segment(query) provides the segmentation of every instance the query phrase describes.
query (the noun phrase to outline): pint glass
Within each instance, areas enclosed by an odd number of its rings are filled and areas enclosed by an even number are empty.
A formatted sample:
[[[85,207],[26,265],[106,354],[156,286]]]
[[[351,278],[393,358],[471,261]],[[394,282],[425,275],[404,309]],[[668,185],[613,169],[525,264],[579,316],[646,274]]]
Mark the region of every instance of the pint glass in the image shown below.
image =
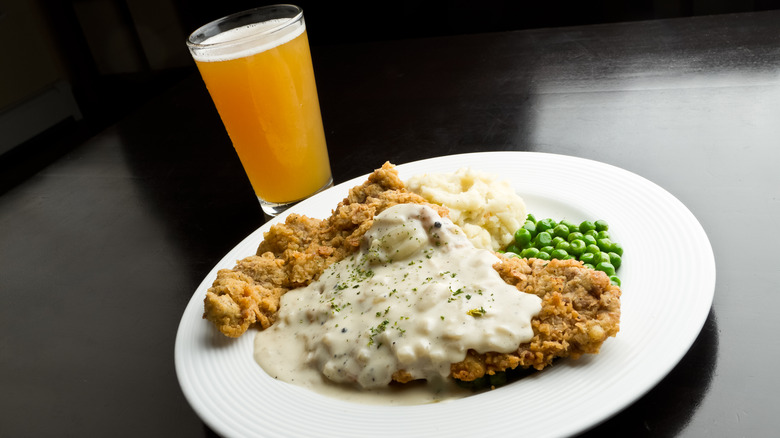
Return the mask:
[[[265,213],[273,217],[291,205],[333,184],[303,12],[298,6],[280,5],[258,8],[225,17],[203,26],[190,35],[187,44],[241,162]]]

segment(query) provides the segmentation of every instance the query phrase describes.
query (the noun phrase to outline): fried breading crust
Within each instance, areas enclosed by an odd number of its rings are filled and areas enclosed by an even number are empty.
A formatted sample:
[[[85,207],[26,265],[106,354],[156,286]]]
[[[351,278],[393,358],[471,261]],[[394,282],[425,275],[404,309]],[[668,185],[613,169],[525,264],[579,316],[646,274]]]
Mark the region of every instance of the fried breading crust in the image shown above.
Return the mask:
[[[612,284],[605,273],[584,267],[583,263],[575,260],[551,260],[508,258],[501,255],[501,262],[493,266],[508,284],[514,285],[521,291],[539,296],[542,300],[542,310],[531,320],[534,336],[530,342],[520,345],[516,352],[506,354],[496,353],[479,354],[473,350],[469,351],[465,360],[451,366],[451,375],[457,379],[468,381],[517,367],[541,369],[551,364],[554,358],[570,357],[575,359],[587,353],[598,353],[603,342],[609,337],[614,337],[619,330],[621,288]]]
[[[269,327],[274,321],[281,296],[289,290],[307,285],[318,278],[327,267],[353,253],[359,248],[362,237],[371,226],[375,215],[396,204],[407,203],[425,204],[435,209],[442,216],[448,216],[446,208],[430,204],[421,197],[406,190],[393,165],[385,163],[381,168],[372,173],[364,184],[353,188],[327,219],[321,220],[295,214],[289,215],[284,223],[274,225],[265,233],[256,255],[240,260],[234,268],[219,270],[216,279],[208,290],[204,302],[204,317],[215,324],[219,331],[229,337],[238,337],[252,325],[258,323],[264,328]]]

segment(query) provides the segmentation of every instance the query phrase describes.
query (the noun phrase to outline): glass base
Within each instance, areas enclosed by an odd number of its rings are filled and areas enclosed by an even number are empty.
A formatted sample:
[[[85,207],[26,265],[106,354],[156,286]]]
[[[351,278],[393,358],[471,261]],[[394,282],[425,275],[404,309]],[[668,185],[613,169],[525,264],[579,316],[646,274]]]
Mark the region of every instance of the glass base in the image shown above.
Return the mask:
[[[286,203],[274,203],[262,200],[258,197],[261,207],[265,215],[269,218],[273,218],[287,210],[289,208],[307,198],[304,198]],[[314,195],[333,186],[333,180],[331,176],[327,183],[309,197]]]

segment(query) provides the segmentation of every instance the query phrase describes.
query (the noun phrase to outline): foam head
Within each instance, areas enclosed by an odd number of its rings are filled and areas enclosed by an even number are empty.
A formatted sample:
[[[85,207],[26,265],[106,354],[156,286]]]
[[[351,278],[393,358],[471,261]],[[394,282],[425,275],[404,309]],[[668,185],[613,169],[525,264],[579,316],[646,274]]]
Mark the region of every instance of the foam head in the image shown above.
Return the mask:
[[[290,18],[274,19],[233,28],[209,37],[198,43],[189,42],[188,46],[194,59],[200,62],[214,62],[231,60],[249,56],[266,51],[286,43],[301,35],[305,30],[305,23],[302,17],[298,19]]]

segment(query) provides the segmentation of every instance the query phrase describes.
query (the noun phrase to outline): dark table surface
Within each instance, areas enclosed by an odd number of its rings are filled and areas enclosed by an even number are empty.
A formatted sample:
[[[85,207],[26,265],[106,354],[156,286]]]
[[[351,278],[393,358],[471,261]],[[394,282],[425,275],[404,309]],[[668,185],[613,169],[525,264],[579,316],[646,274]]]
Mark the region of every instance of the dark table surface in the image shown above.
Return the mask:
[[[775,401],[780,390],[777,310],[780,306],[776,257],[780,242],[780,151],[780,11],[313,48],[314,61],[336,183],[367,173],[387,160],[397,163],[456,153],[499,150],[536,151],[585,157],[622,167],[655,182],[682,201],[699,220],[710,238],[717,265],[717,282],[712,310],[695,344],[670,374],[642,398],[586,434],[619,433],[629,436],[770,436],[780,425]],[[174,370],[174,339],[181,314],[199,283],[226,252],[265,221],[199,75],[193,74],[137,111],[5,192],[0,200],[0,436],[211,436],[183,397]]]

